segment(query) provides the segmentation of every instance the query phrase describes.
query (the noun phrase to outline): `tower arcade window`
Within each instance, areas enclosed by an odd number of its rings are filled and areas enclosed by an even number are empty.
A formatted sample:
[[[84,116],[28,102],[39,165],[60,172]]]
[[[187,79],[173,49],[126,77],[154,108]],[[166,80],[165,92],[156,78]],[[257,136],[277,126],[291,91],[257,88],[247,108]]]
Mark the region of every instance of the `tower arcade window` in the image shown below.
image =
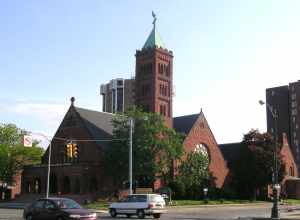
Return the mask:
[[[142,64],[140,68],[140,73],[143,74],[151,74],[153,70],[153,66],[152,63],[145,63],[147,64]]]
[[[169,66],[170,65],[166,64],[159,63],[158,66],[158,71],[160,75],[170,76],[169,75]]]
[[[160,95],[165,96],[169,96],[168,86],[163,84],[160,84]]]
[[[166,105],[161,104],[160,107],[160,114],[164,116],[166,116]]]

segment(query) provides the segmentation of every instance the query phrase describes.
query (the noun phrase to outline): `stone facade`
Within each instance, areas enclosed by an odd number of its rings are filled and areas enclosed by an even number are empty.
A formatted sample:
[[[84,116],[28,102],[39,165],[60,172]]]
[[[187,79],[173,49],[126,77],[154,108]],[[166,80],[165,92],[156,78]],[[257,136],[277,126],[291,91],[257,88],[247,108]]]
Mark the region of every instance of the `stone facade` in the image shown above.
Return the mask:
[[[113,190],[109,178],[105,174],[103,166],[103,157],[104,151],[107,146],[107,142],[100,142],[111,137],[112,127],[111,122],[112,115],[108,113],[103,113],[74,107],[73,102],[66,115],[58,129],[51,143],[51,163],[50,186],[49,190],[51,194],[86,194],[90,193],[99,194],[103,194]],[[47,170],[49,147],[42,158],[42,163],[39,165],[26,166],[22,175],[22,193],[40,193],[44,194],[46,192],[47,178]],[[78,158],[68,158],[66,151],[66,144],[75,139],[78,150]],[[97,126],[100,123],[102,127]],[[93,141],[84,141],[86,140],[95,140]]]

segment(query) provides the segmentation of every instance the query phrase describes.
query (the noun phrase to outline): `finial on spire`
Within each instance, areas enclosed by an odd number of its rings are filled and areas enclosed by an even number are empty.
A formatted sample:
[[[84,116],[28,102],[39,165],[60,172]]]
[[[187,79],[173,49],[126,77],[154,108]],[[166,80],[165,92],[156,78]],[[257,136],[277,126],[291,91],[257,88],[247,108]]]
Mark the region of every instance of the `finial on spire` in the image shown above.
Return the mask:
[[[152,23],[154,26],[155,28],[157,18],[156,17],[156,13],[155,15],[154,11],[152,11],[153,22]]]
[[[71,97],[70,102],[71,100],[71,105],[74,106],[75,98],[73,97]]]

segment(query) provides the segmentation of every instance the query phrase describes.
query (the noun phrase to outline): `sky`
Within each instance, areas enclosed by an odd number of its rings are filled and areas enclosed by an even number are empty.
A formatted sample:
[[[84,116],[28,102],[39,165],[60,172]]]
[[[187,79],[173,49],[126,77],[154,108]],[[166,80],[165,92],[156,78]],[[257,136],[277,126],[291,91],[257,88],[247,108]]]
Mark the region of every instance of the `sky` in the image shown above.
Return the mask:
[[[253,0],[249,1],[229,0],[167,0],[163,1],[159,0],[113,0],[109,1],[93,0],[25,0],[1,1],[0,2],[0,123],[13,123],[22,129],[51,136],[55,133],[70,105],[70,97],[75,96],[75,106],[101,111],[102,106],[99,86],[114,78],[132,78],[135,74],[135,51],[141,49],[152,29],[152,10],[157,14],[157,27],[166,47],[174,53],[174,96],[173,115],[178,116],[198,113],[202,109],[218,143],[239,142],[251,128],[266,131],[266,108],[258,104],[258,100],[265,100],[265,89],[282,85],[300,80],[300,1],[294,0],[279,1],[273,0]]]

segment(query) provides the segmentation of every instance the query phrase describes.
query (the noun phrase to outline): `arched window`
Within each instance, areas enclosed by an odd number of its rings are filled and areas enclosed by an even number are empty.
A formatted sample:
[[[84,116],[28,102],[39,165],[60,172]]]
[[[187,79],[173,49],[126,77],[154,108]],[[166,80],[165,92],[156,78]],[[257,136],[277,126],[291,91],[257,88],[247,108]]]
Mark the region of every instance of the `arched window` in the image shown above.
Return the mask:
[[[207,146],[205,144],[201,143],[199,144],[197,144],[194,149],[194,150],[195,153],[199,153],[203,155],[209,159],[210,161],[210,157]]]

